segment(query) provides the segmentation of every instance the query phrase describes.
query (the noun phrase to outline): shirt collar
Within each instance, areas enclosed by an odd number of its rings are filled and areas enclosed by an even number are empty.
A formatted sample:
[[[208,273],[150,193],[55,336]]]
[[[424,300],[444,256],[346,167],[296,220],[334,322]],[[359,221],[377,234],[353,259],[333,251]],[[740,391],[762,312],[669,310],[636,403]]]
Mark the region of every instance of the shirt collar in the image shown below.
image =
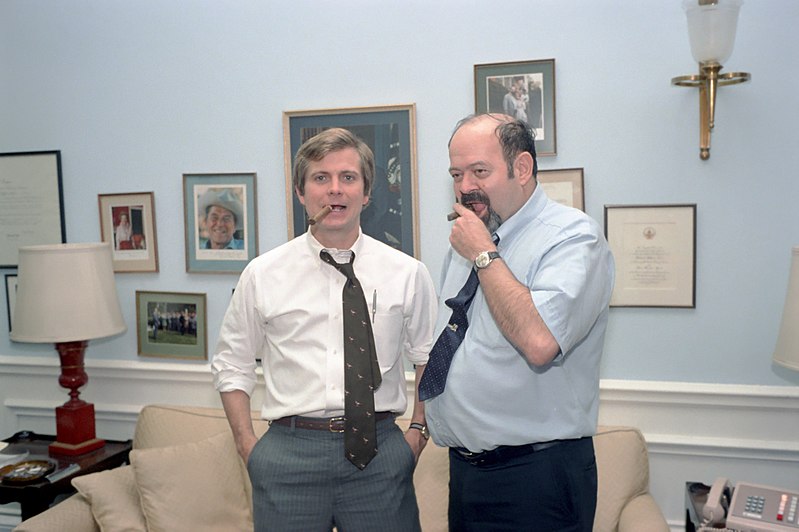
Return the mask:
[[[537,185],[532,194],[521,208],[515,213],[498,228],[496,233],[500,238],[501,243],[509,243],[513,238],[513,236],[519,233],[519,229],[526,226],[540,215],[544,208],[548,200],[543,188]]]
[[[352,247],[348,249],[326,248],[314,237],[309,229],[306,233],[306,240],[310,253],[314,256],[318,258],[322,250],[328,251],[333,258],[338,262],[348,262],[351,256],[351,252],[355,252],[356,257],[361,255],[361,251],[364,245],[364,240],[362,231],[359,227],[359,233],[355,242]]]

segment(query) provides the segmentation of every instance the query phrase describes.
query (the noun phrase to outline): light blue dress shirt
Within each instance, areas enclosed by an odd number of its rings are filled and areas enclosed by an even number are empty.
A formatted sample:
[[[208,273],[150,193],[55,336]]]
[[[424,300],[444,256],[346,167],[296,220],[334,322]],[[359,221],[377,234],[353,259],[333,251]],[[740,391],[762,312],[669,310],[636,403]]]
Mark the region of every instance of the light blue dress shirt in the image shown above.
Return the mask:
[[[516,278],[530,289],[536,308],[560,346],[560,352],[549,365],[538,367],[532,365],[500,332],[490,313],[482,288],[478,290],[470,310],[469,325],[465,338],[454,357],[443,394],[426,402],[426,417],[432,437],[438,445],[466,448],[474,452],[489,450],[501,445],[518,445],[594,435],[598,416],[599,368],[608,317],[608,307],[615,277],[614,260],[600,226],[582,211],[563,206],[549,199],[538,186],[525,205],[498,228],[499,253]],[[436,335],[444,328],[451,313],[443,302],[457,293],[466,280],[473,264],[450,249],[444,263]]]

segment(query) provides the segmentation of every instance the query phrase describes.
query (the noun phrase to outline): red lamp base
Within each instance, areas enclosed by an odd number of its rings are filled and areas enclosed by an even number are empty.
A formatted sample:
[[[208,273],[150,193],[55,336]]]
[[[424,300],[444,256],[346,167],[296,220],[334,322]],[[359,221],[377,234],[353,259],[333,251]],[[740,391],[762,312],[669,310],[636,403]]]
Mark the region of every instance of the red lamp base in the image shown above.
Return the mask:
[[[50,453],[71,456],[84,454],[97,449],[105,445],[105,441],[96,437],[94,408],[93,404],[83,401],[79,401],[80,405],[70,402],[56,408],[56,422],[57,440],[49,446]]]
[[[50,453],[56,455],[67,455],[72,456],[84,454],[105,446],[105,440],[96,438],[94,405],[80,399],[78,389],[89,381],[84,369],[84,352],[87,341],[57,343],[56,348],[59,353],[61,362],[61,374],[58,382],[64,387],[70,389],[70,400],[63,405],[56,408],[56,427],[57,437],[55,442],[49,446]]]

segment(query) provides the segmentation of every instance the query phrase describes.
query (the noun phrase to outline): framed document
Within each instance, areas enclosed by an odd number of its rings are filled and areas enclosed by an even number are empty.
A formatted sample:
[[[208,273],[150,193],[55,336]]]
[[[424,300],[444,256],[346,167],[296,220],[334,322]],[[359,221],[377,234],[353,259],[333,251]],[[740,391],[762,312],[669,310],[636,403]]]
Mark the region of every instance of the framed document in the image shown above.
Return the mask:
[[[63,207],[63,196],[60,151],[43,151],[36,152],[0,153],[0,187],[4,191],[0,196],[0,268],[16,268],[18,264],[17,256],[19,246],[66,243],[66,236]]]
[[[304,233],[308,226],[305,210],[296,196],[292,183],[292,168],[294,157],[302,143],[326,129],[338,127],[347,129],[366,143],[372,150],[375,160],[375,174],[368,205],[362,210],[360,222],[364,233],[411,256],[419,258],[418,197],[415,121],[415,104],[385,106],[284,112],[283,118],[284,136],[284,155],[286,179],[286,196],[289,239]]]
[[[564,205],[584,211],[584,173],[582,168],[572,168],[570,169],[539,170],[537,176],[538,183],[543,189],[548,197],[553,200]]]
[[[555,59],[539,60],[474,65],[475,101],[475,113],[500,113],[518,118],[529,124],[535,133],[535,148],[538,156],[556,156],[555,77]]]
[[[101,237],[103,242],[109,242],[112,246],[114,272],[158,272],[158,258],[154,208],[154,192],[137,193],[105,194],[98,195],[98,201],[100,216]]]
[[[616,281],[610,303],[610,307],[656,307],[695,308],[696,242],[696,204],[680,205],[605,205],[605,232],[616,262]]]
[[[257,220],[256,173],[230,174],[187,174],[183,175],[185,244],[186,254],[186,271],[190,273],[240,273],[251,259],[258,255]]]

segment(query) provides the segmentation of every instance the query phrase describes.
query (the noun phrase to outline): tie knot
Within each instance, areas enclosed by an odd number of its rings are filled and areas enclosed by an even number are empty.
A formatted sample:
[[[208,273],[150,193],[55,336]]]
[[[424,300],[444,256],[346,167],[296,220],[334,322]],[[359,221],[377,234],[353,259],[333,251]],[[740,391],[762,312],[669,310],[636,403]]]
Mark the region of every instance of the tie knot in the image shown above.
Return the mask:
[[[337,263],[328,251],[322,250],[320,256],[324,262],[326,262],[335,268],[347,278],[350,282],[355,283],[356,278],[355,277],[353,265],[354,264],[355,256],[354,252],[353,252],[349,263]]]

